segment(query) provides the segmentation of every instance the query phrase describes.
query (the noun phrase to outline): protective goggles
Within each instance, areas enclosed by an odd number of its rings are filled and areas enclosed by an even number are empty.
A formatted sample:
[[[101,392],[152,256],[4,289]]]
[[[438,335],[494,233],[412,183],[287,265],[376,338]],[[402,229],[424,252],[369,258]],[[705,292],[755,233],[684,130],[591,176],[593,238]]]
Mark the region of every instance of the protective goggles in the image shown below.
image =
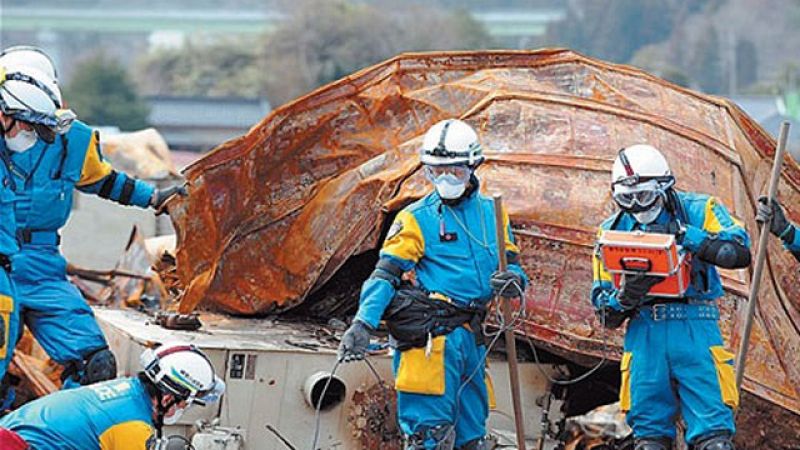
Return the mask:
[[[432,182],[443,179],[451,179],[452,181],[465,183],[469,180],[473,169],[466,165],[461,164],[457,165],[424,165],[424,172],[427,179]]]
[[[613,188],[613,197],[616,203],[624,210],[634,212],[640,212],[648,210],[657,202],[660,197],[664,196],[666,189],[672,184],[664,185],[656,180],[650,180],[632,187],[627,186],[623,184],[615,184]]]
[[[210,390],[199,393],[192,399],[191,403],[202,406],[209,404],[218,402],[225,391],[226,387],[225,383],[219,378],[215,376],[213,388]]]

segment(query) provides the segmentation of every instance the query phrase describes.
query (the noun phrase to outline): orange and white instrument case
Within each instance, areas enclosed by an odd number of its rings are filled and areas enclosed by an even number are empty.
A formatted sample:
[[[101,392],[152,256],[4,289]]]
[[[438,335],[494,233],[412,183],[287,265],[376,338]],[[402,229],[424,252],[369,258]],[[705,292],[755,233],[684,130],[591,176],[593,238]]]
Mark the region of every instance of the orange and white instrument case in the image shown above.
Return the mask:
[[[600,257],[605,268],[613,277],[615,287],[619,289],[623,274],[636,274],[643,273],[665,277],[665,280],[657,284],[649,291],[649,295],[665,297],[682,297],[689,286],[691,270],[690,260],[691,256],[682,250],[677,244],[674,236],[670,234],[650,233],[639,231],[625,232],[621,231],[605,230],[597,241]]]

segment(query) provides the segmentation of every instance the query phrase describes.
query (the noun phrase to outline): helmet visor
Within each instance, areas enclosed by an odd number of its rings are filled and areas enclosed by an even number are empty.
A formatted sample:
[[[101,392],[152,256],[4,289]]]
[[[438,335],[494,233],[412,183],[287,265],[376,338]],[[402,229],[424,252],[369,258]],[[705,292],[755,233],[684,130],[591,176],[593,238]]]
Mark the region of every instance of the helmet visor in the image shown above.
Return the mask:
[[[214,384],[212,389],[200,395],[193,399],[193,403],[201,406],[205,406],[209,404],[218,402],[225,391],[226,385],[222,380],[215,376]]]
[[[458,165],[424,165],[424,171],[425,175],[428,180],[434,183],[441,180],[448,179],[456,183],[466,183],[470,178],[472,170],[469,166],[460,164]]]

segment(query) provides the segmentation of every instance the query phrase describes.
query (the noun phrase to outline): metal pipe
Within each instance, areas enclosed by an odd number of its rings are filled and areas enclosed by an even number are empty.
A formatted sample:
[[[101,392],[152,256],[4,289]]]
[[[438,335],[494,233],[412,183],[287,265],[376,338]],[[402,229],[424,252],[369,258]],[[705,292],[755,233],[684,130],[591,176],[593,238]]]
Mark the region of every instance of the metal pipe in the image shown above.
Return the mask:
[[[760,232],[758,248],[746,311],[744,328],[735,364],[736,372],[736,388],[740,391],[744,376],[748,345],[749,343],[762,274],[764,269],[769,235],[769,224],[765,223],[760,228]],[[787,139],[790,125],[788,121],[783,121],[781,127],[768,188],[768,206],[776,197],[777,187],[783,162]]]
[[[504,334],[509,367],[509,374],[518,449],[522,450],[526,449],[523,413],[522,408],[515,337],[514,331],[511,326],[513,318],[509,301],[498,295],[499,306],[502,312],[506,329]],[[499,260],[499,270],[504,272],[507,268],[507,263],[505,245],[505,226],[503,218],[502,195],[494,194],[494,202],[496,233],[496,243]]]
[[[303,385],[303,395],[306,402],[311,408],[315,409],[319,406],[320,411],[324,411],[334,407],[343,401],[345,397],[346,388],[344,382],[330,372],[325,371],[321,371],[313,374],[306,379]],[[330,383],[325,390],[324,388],[330,378]]]

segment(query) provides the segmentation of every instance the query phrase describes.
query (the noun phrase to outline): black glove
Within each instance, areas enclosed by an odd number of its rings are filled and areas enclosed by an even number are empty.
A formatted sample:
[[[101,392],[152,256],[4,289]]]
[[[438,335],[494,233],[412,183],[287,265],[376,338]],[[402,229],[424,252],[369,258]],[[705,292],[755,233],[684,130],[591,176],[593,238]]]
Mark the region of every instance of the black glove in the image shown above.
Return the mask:
[[[158,215],[166,212],[164,206],[169,199],[175,195],[185,196],[188,195],[188,191],[184,185],[175,185],[173,186],[156,190],[151,198],[150,205],[156,210],[156,214]]]
[[[780,204],[777,200],[773,200],[770,206],[767,205],[768,201],[767,196],[761,196],[758,201],[756,219],[758,222],[770,224],[770,232],[774,235],[779,237],[783,235],[791,225],[786,218],[783,210]]]
[[[513,298],[521,296],[522,280],[520,275],[510,270],[504,271],[497,271],[492,274],[490,280],[490,285],[494,295],[500,295],[506,298]]]
[[[595,310],[595,314],[597,315],[598,319],[603,326],[608,329],[616,329],[621,326],[626,318],[628,318],[629,314],[625,312],[618,311],[609,307],[605,306]]]
[[[370,342],[370,336],[371,328],[363,322],[356,319],[344,334],[340,343],[338,351],[338,355],[339,361],[348,362],[356,360],[362,360],[365,358],[368,346]]]
[[[664,277],[644,274],[637,274],[633,275],[625,274],[623,277],[623,283],[617,294],[617,299],[619,303],[624,309],[628,310],[636,308],[642,301],[653,286],[664,280]]]

